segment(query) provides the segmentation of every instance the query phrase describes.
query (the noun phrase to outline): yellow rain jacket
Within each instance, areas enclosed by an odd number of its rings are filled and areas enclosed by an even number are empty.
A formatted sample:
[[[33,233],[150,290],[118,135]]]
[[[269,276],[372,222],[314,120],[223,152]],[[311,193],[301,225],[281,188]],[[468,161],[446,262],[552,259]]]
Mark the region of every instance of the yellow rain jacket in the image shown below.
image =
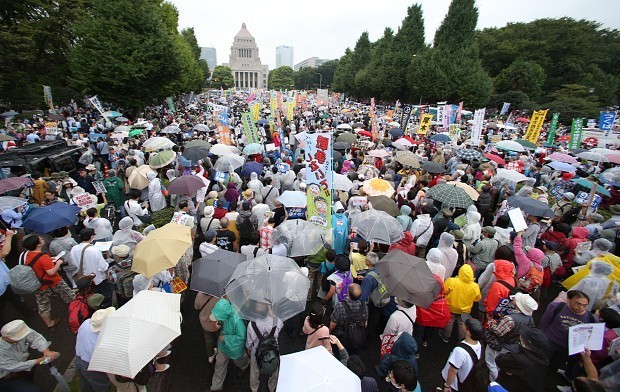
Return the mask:
[[[470,313],[473,303],[479,301],[481,298],[481,293],[478,284],[474,282],[474,274],[471,266],[465,263],[459,270],[457,277],[446,279],[444,283],[445,298],[450,308],[451,313],[460,314]]]

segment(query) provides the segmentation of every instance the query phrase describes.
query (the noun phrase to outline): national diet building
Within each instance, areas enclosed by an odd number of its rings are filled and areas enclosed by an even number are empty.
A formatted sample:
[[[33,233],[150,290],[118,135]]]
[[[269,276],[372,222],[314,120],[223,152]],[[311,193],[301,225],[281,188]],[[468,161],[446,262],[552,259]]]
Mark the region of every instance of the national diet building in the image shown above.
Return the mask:
[[[234,38],[229,59],[229,64],[223,64],[230,68],[234,77],[235,88],[242,90],[253,88],[268,89],[268,79],[269,69],[268,65],[262,65],[259,56],[259,50],[254,38],[247,29],[244,22],[241,28]]]

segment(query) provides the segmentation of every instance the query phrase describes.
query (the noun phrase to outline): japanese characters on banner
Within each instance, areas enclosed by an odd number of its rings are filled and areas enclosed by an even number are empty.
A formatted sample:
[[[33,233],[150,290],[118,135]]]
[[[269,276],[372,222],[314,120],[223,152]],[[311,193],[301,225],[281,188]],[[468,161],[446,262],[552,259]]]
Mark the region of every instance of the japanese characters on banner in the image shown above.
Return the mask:
[[[103,182],[101,181],[94,181],[92,184],[95,189],[97,194],[106,193],[107,191]]]
[[[457,143],[460,136],[460,133],[461,131],[457,124],[450,124],[449,129],[449,136],[454,144],[456,144]]]
[[[309,164],[306,170],[307,198],[307,209],[308,221],[328,228],[331,224],[331,201],[332,177],[332,134],[328,133],[319,133],[317,134],[307,134],[306,139],[306,160]]]
[[[96,95],[89,98],[88,99],[92,106],[108,121],[111,121],[104,114],[103,108],[97,96]]]
[[[510,103],[508,102],[504,102],[502,108],[500,112],[500,116],[502,116],[509,112],[508,111],[510,106]]]
[[[588,200],[590,195],[589,192],[579,191],[575,197],[575,198],[573,202],[580,205],[584,206],[588,204]],[[591,204],[590,203],[589,208],[596,209],[600,204],[602,200],[601,196],[597,194],[595,194]]]
[[[252,120],[251,114],[247,112],[242,114],[242,122],[244,130],[244,134],[246,138],[247,144],[254,143],[260,143],[260,138],[255,124]]]
[[[441,126],[443,126],[444,116],[444,107],[445,109],[444,102],[437,104],[436,121],[437,124]]]
[[[72,198],[73,202],[84,211],[90,208],[95,207],[96,207],[96,203],[97,199],[96,196],[90,194],[90,193],[85,192],[77,195]]]
[[[371,97],[370,113],[369,113],[371,121],[371,131],[374,141],[375,139],[376,141],[379,136],[378,125],[376,120],[375,103],[375,99]]]
[[[49,110],[51,114],[56,114],[55,108],[54,108],[52,96],[51,88],[52,87],[43,85],[43,87],[44,99],[49,108]]]
[[[536,144],[538,141],[543,124],[548,110],[541,110],[533,112],[530,122],[526,131],[524,139]]]
[[[270,96],[270,110],[272,115],[274,114],[277,108],[277,94],[275,91],[271,91]]]
[[[481,136],[483,125],[485,113],[485,108],[481,109],[475,110],[473,122],[474,121],[471,133],[471,145],[478,146],[480,143]]]
[[[450,124],[452,119],[453,109],[452,105],[444,105],[442,126],[445,129],[449,129]]]
[[[432,114],[423,114],[420,120],[420,124],[418,130],[418,134],[421,135],[426,135],[430,129],[431,123],[433,116]]]
[[[460,123],[462,114],[463,105],[463,101],[461,101],[458,106],[458,109],[456,117],[456,123]]]
[[[56,135],[58,131],[58,127],[57,122],[45,122],[45,131],[47,135]]]
[[[317,104],[321,106],[327,105],[328,103],[328,89],[317,89]]]
[[[559,116],[559,113],[553,113],[552,118],[548,133],[547,143],[548,145],[552,145],[554,143],[555,135],[557,129]]]
[[[229,145],[234,145],[229,127],[228,108],[227,106],[220,105],[214,104],[213,107],[217,120],[217,132],[219,140],[219,143]]]
[[[259,121],[260,117],[260,103],[258,102],[254,102],[250,107],[253,122],[255,122]]]
[[[174,102],[173,97],[167,97],[166,100],[168,107],[169,110],[174,113],[175,111],[176,113],[176,108]]]
[[[580,147],[583,133],[583,118],[577,118],[573,120],[571,129],[570,140],[568,145],[568,149],[571,150],[576,149]]]
[[[294,116],[295,100],[292,96],[287,103],[287,116],[286,116],[288,121],[292,121],[294,120]]]
[[[612,130],[616,116],[616,112],[607,111],[605,112],[601,112],[599,123],[599,129],[600,129],[605,132],[603,136],[608,137],[611,130]]]
[[[412,110],[412,106],[410,105],[404,105],[403,108],[403,112],[401,116],[400,124],[400,128],[406,133],[407,128],[411,114]]]

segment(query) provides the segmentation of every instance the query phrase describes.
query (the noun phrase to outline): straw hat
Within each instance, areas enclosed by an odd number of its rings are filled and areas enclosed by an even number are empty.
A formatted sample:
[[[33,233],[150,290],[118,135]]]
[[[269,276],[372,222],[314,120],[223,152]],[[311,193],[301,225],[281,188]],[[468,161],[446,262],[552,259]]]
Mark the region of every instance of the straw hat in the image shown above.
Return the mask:
[[[23,320],[14,320],[2,326],[1,333],[2,337],[7,338],[13,341],[19,341],[26,337],[31,331],[29,327],[25,323]]]
[[[101,330],[104,320],[111,314],[115,311],[115,307],[107,307],[109,308],[97,310],[91,317],[90,321],[91,332],[98,332]]]

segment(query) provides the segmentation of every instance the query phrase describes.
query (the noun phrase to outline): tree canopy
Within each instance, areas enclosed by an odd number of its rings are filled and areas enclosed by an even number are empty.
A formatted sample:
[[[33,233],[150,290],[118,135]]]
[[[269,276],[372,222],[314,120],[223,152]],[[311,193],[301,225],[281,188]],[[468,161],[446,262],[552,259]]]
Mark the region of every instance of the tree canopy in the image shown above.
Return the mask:
[[[270,89],[281,89],[279,90],[293,89],[295,84],[294,72],[292,68],[288,66],[282,66],[269,72],[268,80],[268,84]]]

